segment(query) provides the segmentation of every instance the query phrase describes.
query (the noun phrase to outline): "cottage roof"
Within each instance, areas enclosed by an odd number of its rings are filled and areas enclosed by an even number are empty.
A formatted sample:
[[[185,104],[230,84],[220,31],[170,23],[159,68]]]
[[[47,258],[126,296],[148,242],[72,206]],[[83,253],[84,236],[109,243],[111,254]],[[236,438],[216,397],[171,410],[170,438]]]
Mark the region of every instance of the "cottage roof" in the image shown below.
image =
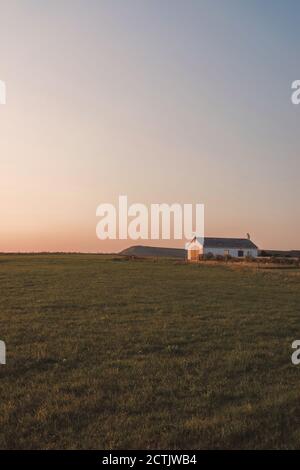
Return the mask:
[[[203,244],[205,248],[226,248],[247,249],[257,249],[257,247],[250,239],[244,238],[223,238],[205,237],[204,240],[204,244]],[[199,238],[197,238],[198,243],[202,243],[203,239]]]

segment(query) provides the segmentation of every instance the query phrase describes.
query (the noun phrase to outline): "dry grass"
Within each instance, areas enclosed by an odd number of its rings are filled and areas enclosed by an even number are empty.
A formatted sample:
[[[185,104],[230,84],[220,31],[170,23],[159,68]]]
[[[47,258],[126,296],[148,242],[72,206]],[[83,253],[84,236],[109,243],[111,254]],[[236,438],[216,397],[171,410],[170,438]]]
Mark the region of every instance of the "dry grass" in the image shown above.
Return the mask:
[[[7,366],[0,366],[0,447],[25,449],[54,448],[151,448],[155,449],[224,448],[297,448],[300,444],[300,404],[299,400],[300,368],[291,365],[291,342],[299,336],[300,279],[298,270],[258,270],[251,268],[236,269],[236,265],[188,265],[165,260],[119,261],[115,258],[87,255],[2,256],[0,262],[0,339],[7,341]]]

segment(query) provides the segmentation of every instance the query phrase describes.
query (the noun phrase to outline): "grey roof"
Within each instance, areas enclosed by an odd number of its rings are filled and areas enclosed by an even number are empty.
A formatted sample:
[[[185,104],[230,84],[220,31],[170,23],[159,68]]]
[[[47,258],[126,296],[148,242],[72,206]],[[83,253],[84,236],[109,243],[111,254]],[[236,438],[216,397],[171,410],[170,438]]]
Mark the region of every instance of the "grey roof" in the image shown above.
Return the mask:
[[[257,247],[250,239],[244,238],[221,238],[205,237],[204,240],[204,247],[209,248],[227,248],[248,249],[257,249]]]

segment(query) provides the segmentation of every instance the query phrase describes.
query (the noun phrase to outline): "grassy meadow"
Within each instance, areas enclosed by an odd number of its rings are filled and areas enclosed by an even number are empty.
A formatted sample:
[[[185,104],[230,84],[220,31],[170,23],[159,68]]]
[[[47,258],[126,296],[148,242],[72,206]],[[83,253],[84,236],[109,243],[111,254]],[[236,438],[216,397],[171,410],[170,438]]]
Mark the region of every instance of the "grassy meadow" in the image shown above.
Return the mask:
[[[0,449],[183,449],[300,448],[300,367],[291,365],[292,341],[300,338],[300,269],[268,269],[229,263],[189,265],[171,260],[127,260],[123,258],[95,255],[0,255],[0,339],[7,343],[7,365],[0,365]]]

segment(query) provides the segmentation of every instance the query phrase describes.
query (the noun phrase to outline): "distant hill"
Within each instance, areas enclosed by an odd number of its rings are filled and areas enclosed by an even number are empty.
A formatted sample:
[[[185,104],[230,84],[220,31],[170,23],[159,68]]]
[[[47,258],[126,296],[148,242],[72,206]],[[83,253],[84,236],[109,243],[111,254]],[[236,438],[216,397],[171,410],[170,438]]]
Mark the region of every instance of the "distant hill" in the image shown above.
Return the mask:
[[[168,248],[137,245],[138,246],[133,246],[126,249],[120,252],[121,255],[131,256],[150,257],[160,257],[177,258],[184,259],[186,255],[185,249]]]

